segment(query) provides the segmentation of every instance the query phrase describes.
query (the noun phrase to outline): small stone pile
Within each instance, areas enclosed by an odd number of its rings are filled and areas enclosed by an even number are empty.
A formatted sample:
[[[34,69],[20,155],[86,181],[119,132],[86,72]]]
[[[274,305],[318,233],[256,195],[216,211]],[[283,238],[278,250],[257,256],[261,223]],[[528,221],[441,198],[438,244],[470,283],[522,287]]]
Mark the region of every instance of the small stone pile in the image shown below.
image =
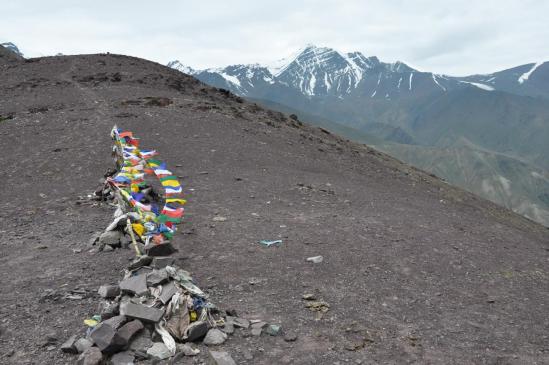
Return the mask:
[[[86,336],[79,338],[73,336],[61,346],[63,352],[79,354],[78,364],[100,364],[110,358],[110,364],[130,364],[137,360],[164,360],[174,356],[178,358],[197,355],[200,351],[188,343],[201,341],[208,346],[220,345],[238,328],[252,328],[252,335],[260,335],[263,330],[272,335],[277,335],[280,328],[273,325],[269,326],[264,322],[255,322],[229,315],[219,310],[208,300],[207,295],[194,283],[190,274],[176,265],[174,257],[143,255],[135,260],[127,267],[125,277],[117,284],[104,284],[97,290],[100,297],[99,314],[85,321],[89,327]],[[228,352],[210,351],[210,357],[214,364],[234,364]]]

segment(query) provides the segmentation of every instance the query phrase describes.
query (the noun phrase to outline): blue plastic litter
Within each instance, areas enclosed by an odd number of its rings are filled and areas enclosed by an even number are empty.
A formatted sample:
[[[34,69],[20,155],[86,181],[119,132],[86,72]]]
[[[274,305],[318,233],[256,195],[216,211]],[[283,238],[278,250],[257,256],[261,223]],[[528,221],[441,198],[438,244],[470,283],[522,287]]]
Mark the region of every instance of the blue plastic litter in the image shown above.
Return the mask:
[[[282,244],[283,241],[281,240],[260,240],[259,243],[268,247],[274,245],[278,245]]]

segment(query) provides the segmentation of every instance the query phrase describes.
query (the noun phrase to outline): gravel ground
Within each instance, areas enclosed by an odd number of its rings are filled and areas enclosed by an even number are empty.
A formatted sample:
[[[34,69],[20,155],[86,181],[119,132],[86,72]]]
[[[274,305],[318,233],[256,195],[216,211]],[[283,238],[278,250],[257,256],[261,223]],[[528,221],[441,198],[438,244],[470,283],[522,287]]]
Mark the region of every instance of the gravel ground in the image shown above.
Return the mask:
[[[112,166],[110,130],[114,124],[135,132],[144,147],[158,149],[161,158],[179,175],[188,196],[187,215],[175,240],[181,262],[220,308],[235,310],[239,316],[281,324],[284,332],[297,334],[297,341],[288,342],[281,336],[252,337],[240,329],[218,348],[228,351],[238,364],[549,364],[547,304],[549,300],[549,230],[367,147],[350,142],[202,84],[192,78],[152,62],[115,54],[53,57],[0,63],[0,141],[1,145],[0,244],[2,289],[0,296],[0,362],[7,364],[75,364],[76,356],[63,354],[58,347],[72,334],[85,334],[83,320],[97,312],[97,288],[103,283],[116,283],[133,254],[129,249],[98,253],[88,242],[93,233],[104,229],[112,218],[112,207],[79,199],[96,188],[105,170]],[[302,295],[311,294],[330,305],[322,317],[306,308]],[[201,354],[180,363],[196,364],[206,362],[207,348],[200,344]],[[262,240],[283,239],[280,246],[265,247],[258,243]],[[65,298],[74,290],[86,293],[81,301]],[[306,262],[307,257],[323,255],[322,263]],[[159,106],[160,97],[169,98],[171,105]]]

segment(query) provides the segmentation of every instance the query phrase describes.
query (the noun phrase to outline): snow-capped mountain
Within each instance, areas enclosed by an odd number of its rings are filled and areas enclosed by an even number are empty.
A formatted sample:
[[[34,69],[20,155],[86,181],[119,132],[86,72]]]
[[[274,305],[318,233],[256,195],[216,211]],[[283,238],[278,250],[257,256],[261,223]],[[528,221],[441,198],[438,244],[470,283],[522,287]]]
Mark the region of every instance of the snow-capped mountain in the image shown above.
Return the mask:
[[[21,57],[24,57],[23,53],[22,53],[14,43],[10,42],[6,42],[4,43],[0,43],[0,47],[1,46],[9,50],[17,55]]]
[[[376,57],[365,57],[361,52],[342,53],[330,48],[309,45],[290,57],[283,59],[272,65],[234,65],[221,68],[195,70],[177,61],[170,62],[168,66],[192,75],[209,84],[228,89],[237,94],[252,97],[263,94],[265,88],[289,88],[309,98],[316,97],[332,96],[343,98],[355,93],[366,95],[372,98],[385,98],[398,97],[413,91],[416,86],[422,89],[428,88],[444,90],[456,82],[443,76],[420,72],[401,62],[391,63],[383,63]]]
[[[341,99],[355,96],[391,100],[420,95],[443,93],[459,88],[470,86],[486,91],[500,90],[513,92],[519,94],[549,96],[549,63],[540,63],[524,65],[511,69],[487,75],[477,75],[466,77],[454,77],[416,70],[402,62],[388,63],[382,62],[376,56],[366,57],[360,52],[343,53],[330,48],[308,45],[292,56],[281,60],[271,65],[233,65],[222,68],[196,70],[177,61],[170,62],[168,66],[192,75],[209,84],[228,89],[241,96],[260,97],[270,93],[266,89],[291,89],[292,93],[296,92],[308,98],[336,97]]]

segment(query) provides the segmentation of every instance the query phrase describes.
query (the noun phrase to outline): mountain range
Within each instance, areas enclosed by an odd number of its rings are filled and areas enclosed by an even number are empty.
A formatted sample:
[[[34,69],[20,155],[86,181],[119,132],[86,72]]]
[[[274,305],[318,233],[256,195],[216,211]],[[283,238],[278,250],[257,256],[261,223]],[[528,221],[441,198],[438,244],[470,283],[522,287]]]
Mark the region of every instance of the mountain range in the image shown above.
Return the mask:
[[[331,130],[341,132],[348,138],[367,143],[406,162],[436,174],[440,177],[546,225],[549,224],[549,62],[531,63],[492,73],[458,77],[417,70],[402,62],[386,63],[374,56],[368,57],[359,52],[343,53],[330,48],[308,45],[291,56],[269,65],[231,65],[226,67],[197,70],[178,61],[169,62],[168,66],[195,77],[209,85],[229,90],[235,94],[280,111],[293,113],[305,120]]]

